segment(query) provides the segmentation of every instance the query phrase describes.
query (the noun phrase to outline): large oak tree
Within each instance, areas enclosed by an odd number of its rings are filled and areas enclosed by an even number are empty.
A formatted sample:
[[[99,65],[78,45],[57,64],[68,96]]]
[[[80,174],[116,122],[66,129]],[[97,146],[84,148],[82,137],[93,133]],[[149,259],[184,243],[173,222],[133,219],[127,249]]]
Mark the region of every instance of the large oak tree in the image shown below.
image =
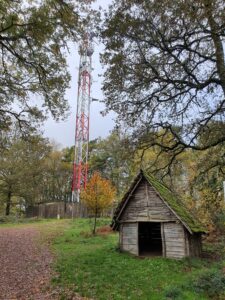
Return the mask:
[[[35,121],[42,119],[46,111],[50,111],[54,118],[58,118],[64,116],[68,106],[65,97],[65,90],[69,87],[70,76],[67,69],[66,57],[69,41],[76,41],[82,31],[83,26],[88,19],[81,17],[82,12],[85,8],[85,4],[92,1],[84,0],[85,1],[60,0],[42,0],[38,1],[34,0],[1,0],[0,5],[0,130],[9,127],[11,123],[17,121],[21,127],[32,124],[31,121]]]
[[[224,118],[225,114],[225,20],[225,2],[221,0],[177,0],[144,0],[140,1],[130,0],[114,1],[106,16],[102,32],[103,41],[106,48],[102,57],[103,63],[107,65],[104,87],[107,109],[116,111],[121,121],[125,121],[135,129],[133,137],[135,141],[142,137],[143,147],[149,147],[157,145],[164,151],[172,153],[172,161],[185,149],[204,150],[225,142]],[[171,136],[171,140],[165,139],[164,137]],[[207,135],[207,139],[201,139]]]

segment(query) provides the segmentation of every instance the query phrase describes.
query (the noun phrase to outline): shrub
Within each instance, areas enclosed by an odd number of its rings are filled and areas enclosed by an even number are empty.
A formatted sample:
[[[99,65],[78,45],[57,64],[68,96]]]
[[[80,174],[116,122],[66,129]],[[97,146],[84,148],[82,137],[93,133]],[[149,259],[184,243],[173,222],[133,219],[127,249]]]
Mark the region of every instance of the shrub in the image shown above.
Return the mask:
[[[166,299],[174,299],[172,300],[178,299],[182,299],[182,292],[180,288],[175,286],[171,286],[167,287],[165,291],[165,295]]]
[[[195,291],[199,293],[203,293],[207,294],[210,298],[215,299],[225,292],[225,276],[222,272],[221,270],[210,270],[201,275],[200,276],[193,284]]]
[[[217,229],[218,229],[221,234],[224,234],[225,232],[225,212],[223,211],[222,211],[216,215],[214,219],[215,224]]]
[[[1,224],[8,223],[13,223],[17,222],[17,218],[14,216],[0,216],[0,224],[3,223]]]

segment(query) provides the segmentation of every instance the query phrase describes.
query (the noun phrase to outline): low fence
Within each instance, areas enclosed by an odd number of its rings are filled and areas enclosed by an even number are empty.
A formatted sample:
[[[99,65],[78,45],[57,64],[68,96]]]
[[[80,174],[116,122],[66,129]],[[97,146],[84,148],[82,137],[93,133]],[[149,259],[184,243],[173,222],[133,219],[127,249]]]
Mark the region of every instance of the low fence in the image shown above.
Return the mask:
[[[75,217],[73,218],[82,217],[88,217],[89,215],[86,207],[85,207],[80,203],[70,203],[58,202],[54,202],[52,203],[46,203],[40,204],[33,206],[29,206],[26,211],[26,217],[30,218],[34,217],[45,218],[70,218]]]
[[[81,202],[77,203],[54,202],[53,202],[51,203],[46,203],[38,204],[33,206],[29,206],[26,211],[26,217],[29,218],[35,217],[42,218],[73,218],[86,217],[90,217],[90,212],[89,214],[88,210]],[[106,217],[111,217],[113,216],[114,208],[104,211],[101,215],[101,216]]]

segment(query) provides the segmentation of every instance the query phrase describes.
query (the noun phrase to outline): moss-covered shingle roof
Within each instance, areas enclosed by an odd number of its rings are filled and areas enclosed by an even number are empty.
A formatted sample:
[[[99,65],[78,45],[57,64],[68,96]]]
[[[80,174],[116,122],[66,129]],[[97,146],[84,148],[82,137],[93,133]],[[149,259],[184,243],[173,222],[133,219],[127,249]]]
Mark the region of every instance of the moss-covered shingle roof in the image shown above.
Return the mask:
[[[141,171],[135,179],[127,193],[124,196],[122,200],[118,206],[116,210],[113,218],[112,227],[113,229],[117,229],[120,215],[125,208],[129,200],[131,193],[132,195],[132,190],[136,189],[136,187],[139,183],[142,178],[145,178],[148,182],[155,190],[156,192],[183,224],[191,233],[202,233],[206,232],[204,227],[188,210],[182,202],[182,201],[178,200],[176,196],[163,184],[153,176],[147,172]]]

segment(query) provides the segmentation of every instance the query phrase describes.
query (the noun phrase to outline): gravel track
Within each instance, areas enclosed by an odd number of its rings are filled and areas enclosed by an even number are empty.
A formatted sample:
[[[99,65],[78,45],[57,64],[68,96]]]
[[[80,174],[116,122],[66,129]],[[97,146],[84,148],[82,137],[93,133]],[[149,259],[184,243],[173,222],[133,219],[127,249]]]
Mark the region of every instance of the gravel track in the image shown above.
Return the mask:
[[[50,266],[53,260],[50,252],[47,247],[37,242],[40,238],[40,233],[37,228],[30,226],[22,226],[18,228],[0,228],[0,299],[4,300],[23,299],[33,299],[37,300],[46,299],[58,299],[57,295],[53,296],[48,290],[51,276],[51,270]]]

